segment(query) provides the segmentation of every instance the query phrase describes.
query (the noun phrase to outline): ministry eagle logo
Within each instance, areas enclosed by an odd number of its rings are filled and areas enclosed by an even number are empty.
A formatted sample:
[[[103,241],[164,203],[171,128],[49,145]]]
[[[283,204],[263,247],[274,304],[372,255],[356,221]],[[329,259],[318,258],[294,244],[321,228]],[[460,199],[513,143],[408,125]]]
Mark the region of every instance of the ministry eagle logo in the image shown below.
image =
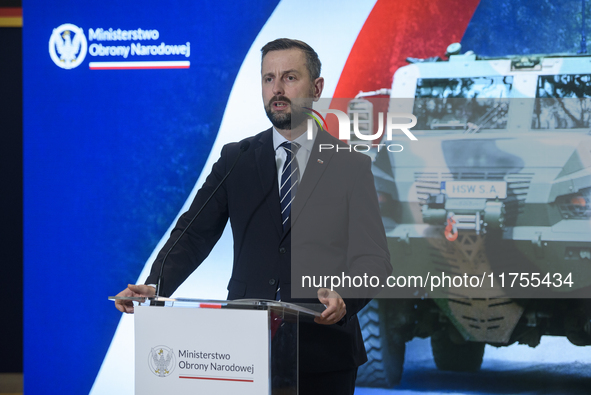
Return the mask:
[[[84,59],[87,53],[87,41],[82,29],[72,24],[64,24],[54,29],[49,42],[49,51],[51,58],[56,65],[64,69],[71,69],[80,65]]]
[[[174,354],[173,350],[165,346],[160,345],[151,349],[148,360],[148,363],[152,372],[159,377],[165,377],[171,374],[174,369],[175,365],[175,361]]]

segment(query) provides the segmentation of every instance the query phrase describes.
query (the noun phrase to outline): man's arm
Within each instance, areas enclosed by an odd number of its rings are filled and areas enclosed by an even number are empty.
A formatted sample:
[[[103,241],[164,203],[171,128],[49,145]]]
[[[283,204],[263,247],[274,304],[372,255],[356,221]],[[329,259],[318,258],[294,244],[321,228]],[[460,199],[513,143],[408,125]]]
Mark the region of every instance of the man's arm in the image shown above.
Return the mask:
[[[138,285],[128,284],[127,288],[115,296],[128,297],[150,297],[155,295],[155,288],[151,286],[147,285]],[[132,300],[115,300],[115,307],[120,311],[124,313],[133,314],[134,312],[134,306]]]
[[[332,325],[341,321],[347,312],[346,305],[344,301],[336,291],[325,288],[320,288],[318,291],[318,300],[327,307],[322,313],[321,316],[314,319],[316,323],[324,325]]]
[[[170,252],[164,265],[162,289],[160,291],[160,296],[170,296],[184,281],[207,257],[221,236],[228,220],[227,191],[223,184],[205,207],[199,216],[191,225]],[[162,248],[152,266],[151,272],[145,282],[147,284],[157,284],[163,260],[167,253],[193,218],[211,195],[227,172],[227,163],[231,163],[235,157],[229,158],[228,146],[223,147],[220,159],[214,165],[211,172],[198,192],[189,209],[179,219],[168,240]]]
[[[364,307],[374,297],[378,294],[392,270],[385,232],[382,220],[369,157],[364,156],[362,162],[358,169],[350,196],[349,205],[349,245],[348,249],[349,269],[348,276],[376,276],[380,281],[378,288],[368,287],[343,290],[342,294],[347,311],[345,319],[349,319]]]
[[[348,268],[346,275],[352,278],[356,276],[363,278],[375,276],[380,280],[380,285],[376,288],[370,286],[330,289],[320,288],[317,293],[319,301],[327,307],[322,316],[315,319],[316,323],[328,325],[337,323],[341,325],[345,324],[371,300],[381,289],[392,269],[383,225],[371,170],[371,162],[368,157],[364,156],[347,163],[353,171],[347,172],[347,177],[343,177],[339,180],[350,179],[350,185],[347,197],[348,202],[346,215],[347,221],[347,258]],[[330,273],[337,276],[341,273]]]
[[[163,288],[160,292],[162,296],[170,296],[178,287],[205,259],[222,234],[228,219],[227,197],[225,187],[222,185],[194,223],[190,227],[171,251],[164,266],[163,275]],[[228,146],[224,146],[220,158],[214,165],[202,188],[199,190],[188,211],[181,215],[170,235],[168,240],[160,251],[152,266],[150,274],[146,280],[145,284],[156,284],[164,257],[173,244],[220,182],[226,172],[226,164],[234,158],[228,158]],[[116,296],[155,296],[155,288],[148,285],[130,285]],[[129,301],[116,301],[115,306],[120,312],[133,313],[133,303]]]

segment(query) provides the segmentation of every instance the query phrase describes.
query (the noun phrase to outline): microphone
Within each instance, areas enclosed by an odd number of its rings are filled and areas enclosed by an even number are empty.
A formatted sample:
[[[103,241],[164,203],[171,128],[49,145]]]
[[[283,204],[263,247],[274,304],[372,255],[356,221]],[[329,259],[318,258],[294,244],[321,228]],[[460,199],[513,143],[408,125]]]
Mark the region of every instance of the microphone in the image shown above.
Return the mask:
[[[219,183],[218,185],[198,211],[193,217],[185,228],[177,238],[173,244],[169,249],[165,255],[162,261],[157,282],[155,295],[156,297],[160,296],[160,292],[163,286],[164,281],[163,276],[163,271],[166,260],[173,249],[177,244],[182,237],[197,218],[201,213],[230,174],[233,170],[239,159],[244,152],[248,150],[250,142],[246,140],[241,143],[239,153],[236,158],[231,167],[226,174]],[[156,302],[152,301],[150,305],[158,305],[162,306],[164,302]]]

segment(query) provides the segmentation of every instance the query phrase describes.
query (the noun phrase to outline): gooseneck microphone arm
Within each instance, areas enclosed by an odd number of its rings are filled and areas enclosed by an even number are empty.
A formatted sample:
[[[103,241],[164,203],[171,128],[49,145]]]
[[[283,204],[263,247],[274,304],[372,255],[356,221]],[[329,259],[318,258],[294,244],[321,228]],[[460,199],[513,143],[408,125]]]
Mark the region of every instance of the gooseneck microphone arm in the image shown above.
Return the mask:
[[[170,253],[177,244],[182,237],[190,227],[200,214],[233,170],[243,152],[247,151],[250,145],[250,141],[243,141],[240,147],[240,151],[232,165],[230,169],[219,183],[218,185],[198,211],[193,217],[177,238],[171,247],[169,248],[164,257],[161,264],[159,274],[157,281],[155,296],[157,297],[159,296],[164,282],[163,275],[164,266],[167,259]]]

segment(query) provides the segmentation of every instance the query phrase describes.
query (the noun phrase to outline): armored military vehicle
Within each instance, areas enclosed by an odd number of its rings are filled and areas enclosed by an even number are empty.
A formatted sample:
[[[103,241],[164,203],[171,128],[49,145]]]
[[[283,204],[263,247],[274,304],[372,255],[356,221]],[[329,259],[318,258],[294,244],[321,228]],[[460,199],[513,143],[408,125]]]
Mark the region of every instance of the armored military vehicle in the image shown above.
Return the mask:
[[[439,370],[474,371],[480,369],[486,344],[504,346],[519,342],[535,348],[543,335],[566,336],[574,345],[591,345],[591,239],[591,56],[542,56],[484,58],[468,53],[463,55],[450,55],[447,61],[418,61],[396,70],[391,89],[361,94],[348,105],[350,114],[357,112],[358,119],[371,119],[375,103],[370,96],[388,93],[388,113],[414,113],[418,123],[411,129],[418,141],[411,141],[401,134],[381,143],[403,145],[403,150],[372,149],[373,169],[395,276],[475,276],[484,280],[468,286],[445,285],[434,290],[427,282],[408,295],[388,297],[374,299],[359,315],[370,361],[359,369],[358,386],[391,387],[400,381],[404,361],[405,343],[416,337],[430,337],[434,359]]]

